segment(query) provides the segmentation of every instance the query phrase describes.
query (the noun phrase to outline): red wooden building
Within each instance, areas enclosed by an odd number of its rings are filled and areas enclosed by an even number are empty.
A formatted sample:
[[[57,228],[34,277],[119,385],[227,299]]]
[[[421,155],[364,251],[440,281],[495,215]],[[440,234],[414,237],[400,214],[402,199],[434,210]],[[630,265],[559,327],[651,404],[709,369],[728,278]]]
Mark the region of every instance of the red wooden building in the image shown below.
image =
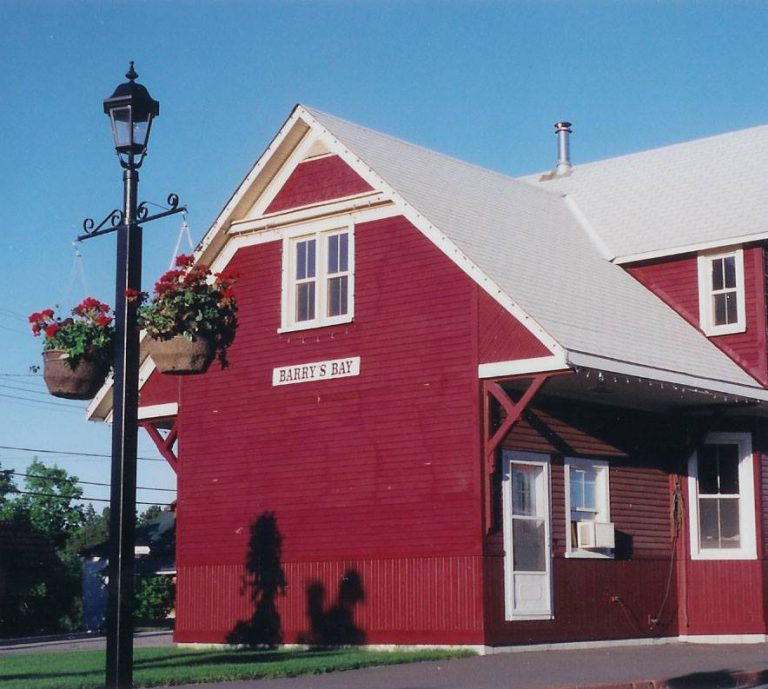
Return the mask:
[[[178,473],[177,642],[221,642],[246,639],[297,642],[500,645],[668,637],[763,641],[767,638],[768,458],[768,353],[766,349],[766,194],[758,166],[768,150],[768,126],[591,164],[572,166],[567,158],[567,127],[559,127],[560,159],[552,174],[511,179],[298,105],[235,193],[197,249],[199,261],[239,272],[240,326],[227,369],[184,378],[162,376],[143,360],[140,418]],[[92,419],[109,419],[110,395],[105,390],[88,409]]]

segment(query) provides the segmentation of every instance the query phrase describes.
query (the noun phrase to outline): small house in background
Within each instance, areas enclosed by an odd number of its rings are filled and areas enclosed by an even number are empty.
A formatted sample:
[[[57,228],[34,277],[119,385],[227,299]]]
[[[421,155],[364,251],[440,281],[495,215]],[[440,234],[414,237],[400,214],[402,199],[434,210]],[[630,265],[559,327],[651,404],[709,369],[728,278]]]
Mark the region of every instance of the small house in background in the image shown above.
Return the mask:
[[[197,249],[197,261],[238,272],[239,328],[227,369],[181,378],[160,375],[146,357],[141,370],[140,420],[178,474],[177,641],[508,645],[666,637],[698,640],[763,641],[767,638],[768,452],[768,330],[766,319],[768,196],[760,167],[768,152],[768,126],[584,165],[570,161],[568,123],[557,124],[558,156],[552,172],[515,180],[298,105],[226,205]],[[104,389],[89,408],[90,419],[109,419],[112,393]]]
[[[164,510],[149,522],[136,528],[135,545],[135,574],[139,579],[161,575],[172,578],[176,576],[175,563],[175,542],[176,520],[175,504],[169,509]],[[109,546],[108,541],[83,550],[80,554],[83,558],[82,571],[83,629],[87,631],[96,632],[106,628],[106,614],[108,602],[107,586]]]

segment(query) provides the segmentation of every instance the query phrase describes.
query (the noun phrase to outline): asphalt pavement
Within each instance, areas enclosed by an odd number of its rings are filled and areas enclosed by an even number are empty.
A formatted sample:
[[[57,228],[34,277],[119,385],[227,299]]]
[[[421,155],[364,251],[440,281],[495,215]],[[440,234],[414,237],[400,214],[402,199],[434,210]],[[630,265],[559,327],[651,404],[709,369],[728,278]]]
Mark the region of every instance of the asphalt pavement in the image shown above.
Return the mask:
[[[768,689],[768,644],[720,645],[669,642],[644,645],[580,649],[557,647],[544,650],[515,649],[469,658],[408,664],[275,680],[251,680],[209,684],[185,685],[179,689],[596,689]],[[3,653],[13,653],[103,647],[103,636],[28,640],[0,645],[0,664]],[[147,646],[172,645],[170,632],[151,632],[137,635],[136,645]]]

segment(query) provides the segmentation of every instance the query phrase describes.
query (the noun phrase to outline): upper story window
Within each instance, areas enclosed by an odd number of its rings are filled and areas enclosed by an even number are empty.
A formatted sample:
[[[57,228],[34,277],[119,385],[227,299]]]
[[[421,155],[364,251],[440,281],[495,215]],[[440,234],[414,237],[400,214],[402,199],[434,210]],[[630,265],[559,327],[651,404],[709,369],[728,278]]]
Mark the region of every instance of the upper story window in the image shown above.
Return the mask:
[[[614,544],[614,528],[610,520],[609,469],[607,462],[598,460],[566,458],[564,463],[566,498],[566,514],[570,515],[566,531],[566,552],[567,556],[588,557],[610,557]]]
[[[698,257],[700,325],[706,335],[719,335],[740,332],[746,330],[743,254],[742,248],[733,251],[717,253],[703,254]]]
[[[282,330],[298,330],[352,321],[353,314],[353,232],[350,226],[331,228],[287,238],[283,250],[283,279]]]
[[[715,433],[708,436],[705,443],[689,460],[689,495],[691,556],[696,559],[756,559],[755,514],[753,476],[753,461],[750,435],[743,433]]]

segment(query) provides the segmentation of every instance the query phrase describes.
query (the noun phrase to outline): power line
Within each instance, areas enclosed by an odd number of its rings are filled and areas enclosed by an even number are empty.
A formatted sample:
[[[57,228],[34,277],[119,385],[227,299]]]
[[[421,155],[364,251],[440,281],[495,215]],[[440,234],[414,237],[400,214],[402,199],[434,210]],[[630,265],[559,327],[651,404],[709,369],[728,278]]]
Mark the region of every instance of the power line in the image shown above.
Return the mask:
[[[93,482],[77,479],[72,477],[68,477],[64,481],[69,482],[97,486],[110,487],[111,484],[107,483]],[[50,477],[23,473],[13,471],[13,476],[19,476],[27,478],[37,478],[46,480],[50,480]],[[155,488],[136,486],[137,490],[147,490],[169,492],[175,493],[176,489],[162,488]]]
[[[111,458],[111,454],[80,452],[73,452],[61,450],[54,450],[38,448],[21,447],[0,445],[0,450],[10,450],[46,454],[56,454],[60,455],[84,457],[99,458]],[[138,457],[139,460],[149,461],[164,462],[165,460],[161,458]]]
[[[8,494],[15,495],[19,494],[24,495],[29,495],[39,497],[45,497],[59,499],[83,501],[87,501],[110,502],[110,498],[78,497],[36,492],[15,490]],[[169,506],[174,503],[148,502],[136,501],[136,504],[147,505]]]

